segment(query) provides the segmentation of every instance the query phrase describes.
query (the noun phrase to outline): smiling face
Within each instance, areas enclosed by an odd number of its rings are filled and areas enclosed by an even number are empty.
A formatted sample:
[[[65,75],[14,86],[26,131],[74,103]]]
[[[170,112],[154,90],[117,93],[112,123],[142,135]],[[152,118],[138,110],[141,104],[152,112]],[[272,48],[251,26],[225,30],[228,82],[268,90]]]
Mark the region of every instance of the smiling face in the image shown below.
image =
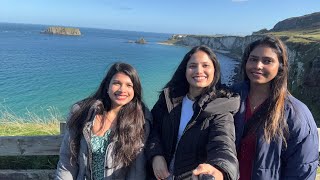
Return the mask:
[[[270,84],[271,80],[273,80],[276,76],[278,72],[279,66],[279,62],[277,54],[276,54],[272,48],[266,46],[260,45],[262,46],[257,46],[250,54],[246,63],[245,69],[248,77],[250,81],[250,83],[259,84]]]
[[[119,72],[120,73],[116,73],[112,78],[110,82],[108,90],[108,94],[110,98],[111,102],[111,107],[114,108],[118,108],[123,106],[130,102],[133,98],[134,97],[134,93],[133,84],[130,78],[130,77],[123,73]]]
[[[187,64],[186,71],[186,78],[189,84],[189,92],[198,92],[197,94],[201,93],[204,88],[209,86],[212,82],[214,78],[214,71],[215,73],[214,65],[212,61],[209,56],[205,52],[201,51],[198,51],[192,55],[189,60]]]

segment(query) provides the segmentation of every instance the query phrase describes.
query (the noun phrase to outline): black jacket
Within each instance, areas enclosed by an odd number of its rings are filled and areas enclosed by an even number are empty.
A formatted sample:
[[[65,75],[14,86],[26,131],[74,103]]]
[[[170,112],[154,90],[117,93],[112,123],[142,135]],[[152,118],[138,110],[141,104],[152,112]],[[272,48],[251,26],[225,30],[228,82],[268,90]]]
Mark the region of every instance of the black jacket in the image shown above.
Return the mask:
[[[194,105],[194,114],[186,127],[177,147],[175,156],[174,169],[174,175],[175,179],[187,179],[191,178],[192,172],[200,163],[208,163],[223,171],[225,179],[236,180],[239,175],[235,144],[235,130],[233,116],[238,110],[240,103],[240,97],[237,95],[224,96],[213,99],[211,94],[207,94],[199,99]],[[174,154],[177,142],[180,120],[183,96],[176,95],[179,93],[170,92],[167,87],[160,95],[159,99],[151,111],[154,119],[154,123],[147,144],[146,149],[147,159],[151,162],[153,157],[157,155],[164,156],[168,166]],[[151,166],[149,173],[154,177]]]

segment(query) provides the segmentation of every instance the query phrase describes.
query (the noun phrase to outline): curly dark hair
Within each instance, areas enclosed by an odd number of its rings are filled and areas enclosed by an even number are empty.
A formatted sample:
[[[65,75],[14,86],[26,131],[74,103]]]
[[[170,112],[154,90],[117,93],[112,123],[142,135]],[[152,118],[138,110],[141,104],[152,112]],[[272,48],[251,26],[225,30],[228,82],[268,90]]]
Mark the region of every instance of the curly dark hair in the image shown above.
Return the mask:
[[[115,166],[119,165],[128,166],[136,157],[141,150],[141,146],[144,141],[144,131],[143,126],[145,121],[143,111],[144,105],[142,101],[142,87],[136,70],[129,64],[119,62],[112,65],[100,85],[97,91],[92,95],[78,102],[80,109],[73,113],[71,115],[67,124],[69,129],[73,132],[70,144],[70,148],[72,155],[70,161],[75,162],[79,153],[80,141],[84,126],[87,122],[91,120],[89,110],[98,99],[103,103],[97,108],[97,114],[103,115],[105,111],[107,112],[111,110],[111,101],[107,92],[108,92],[109,85],[111,80],[114,75],[121,72],[127,75],[131,80],[133,84],[134,96],[130,102],[122,106],[116,117],[116,127],[111,136],[115,143],[114,150],[115,153],[114,158]]]

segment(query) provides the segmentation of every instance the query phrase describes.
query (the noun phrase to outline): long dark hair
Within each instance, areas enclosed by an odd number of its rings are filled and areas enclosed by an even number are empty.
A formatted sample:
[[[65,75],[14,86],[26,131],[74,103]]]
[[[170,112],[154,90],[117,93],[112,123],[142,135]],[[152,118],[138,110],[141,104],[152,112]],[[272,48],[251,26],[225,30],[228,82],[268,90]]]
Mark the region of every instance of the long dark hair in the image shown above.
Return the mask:
[[[170,81],[166,84],[164,88],[168,88],[172,91],[178,93],[179,96],[183,96],[187,94],[189,90],[189,84],[186,77],[186,72],[187,64],[190,59],[192,55],[199,51],[205,52],[208,55],[212,62],[214,66],[215,71],[214,72],[214,78],[210,85],[205,88],[199,96],[198,99],[204,95],[212,92],[216,92],[216,88],[221,86],[220,75],[220,65],[215,54],[209,47],[202,45],[193,47],[187,54],[186,54],[176,70]]]
[[[102,102],[95,110],[97,114],[103,115],[105,111],[111,111],[111,101],[107,92],[111,80],[114,75],[121,72],[127,75],[131,80],[133,84],[134,96],[132,100],[121,108],[116,117],[116,128],[112,135],[111,139],[113,139],[115,143],[114,148],[115,153],[114,158],[115,165],[119,165],[128,166],[136,157],[139,152],[144,141],[144,132],[143,128],[144,122],[144,118],[142,98],[142,89],[139,77],[135,69],[131,65],[124,63],[119,63],[119,62],[112,65],[95,93],[87,98],[77,103],[80,107],[80,109],[73,113],[70,118],[67,125],[71,132],[75,132],[71,136],[70,148],[72,155],[70,161],[74,162],[77,158],[79,152],[80,142],[84,126],[88,121],[92,120],[92,118],[89,110],[98,100]]]
[[[264,122],[264,139],[268,142],[279,137],[283,139],[284,144],[286,145],[286,137],[288,133],[288,129],[286,120],[284,116],[284,108],[285,100],[288,94],[287,84],[289,67],[288,66],[288,59],[287,50],[285,44],[279,39],[273,36],[266,36],[263,38],[255,41],[248,45],[243,55],[242,60],[242,72],[244,80],[250,81],[248,77],[245,70],[246,64],[251,52],[258,46],[262,46],[272,48],[277,55],[279,62],[279,66],[278,73],[272,81],[271,79],[270,94],[267,106],[268,112],[261,118],[265,119]]]

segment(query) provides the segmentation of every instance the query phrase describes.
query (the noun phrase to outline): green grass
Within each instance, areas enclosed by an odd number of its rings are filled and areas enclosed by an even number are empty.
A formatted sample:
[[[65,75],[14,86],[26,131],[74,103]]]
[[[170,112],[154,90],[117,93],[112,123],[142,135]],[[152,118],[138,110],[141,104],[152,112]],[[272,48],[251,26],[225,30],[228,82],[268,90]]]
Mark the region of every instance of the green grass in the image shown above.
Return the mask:
[[[58,111],[54,108],[48,108],[48,116],[42,117],[36,114],[29,112],[23,117],[18,116],[13,113],[10,109],[4,107],[0,107],[0,136],[25,136],[48,135],[56,135],[60,134],[60,121],[64,119]],[[0,169],[55,169],[57,163],[59,159],[59,156],[0,156]]]
[[[7,156],[9,157],[4,156],[0,156],[0,169],[21,169],[19,170],[28,169],[55,169],[59,159],[59,156],[55,155],[50,155],[52,156]]]
[[[280,37],[283,39],[285,39],[285,42],[301,43],[306,44],[320,41],[320,29],[311,29],[307,30],[297,30],[289,31],[273,32],[269,32],[265,34],[269,34]]]
[[[11,111],[7,108],[3,107],[0,107],[0,136],[22,136],[45,135],[58,135],[60,132],[60,127],[59,129],[60,122],[63,118],[59,112],[59,111],[54,108],[50,108],[46,111],[48,111],[48,116],[42,117],[34,113],[28,112],[25,117],[21,117],[16,115]]]

